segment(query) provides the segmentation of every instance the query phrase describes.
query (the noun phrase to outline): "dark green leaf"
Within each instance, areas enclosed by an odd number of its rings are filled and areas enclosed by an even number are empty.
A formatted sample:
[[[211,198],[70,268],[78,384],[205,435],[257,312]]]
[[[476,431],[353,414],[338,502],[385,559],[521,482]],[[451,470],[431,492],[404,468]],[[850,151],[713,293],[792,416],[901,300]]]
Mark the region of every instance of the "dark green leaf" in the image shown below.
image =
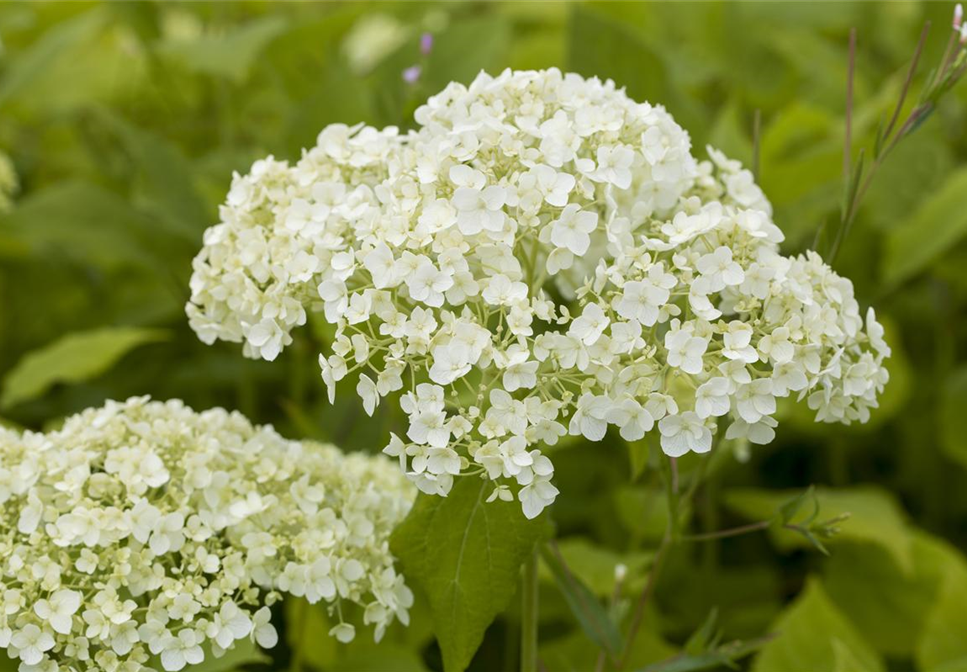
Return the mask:
[[[429,600],[436,634],[443,654],[444,667],[447,672],[460,672],[466,669],[482,640],[484,632],[496,616],[505,609],[516,588],[522,564],[542,536],[545,523],[541,518],[526,520],[518,502],[485,502],[492,488],[487,480],[460,477],[447,497],[420,495],[412,511],[394,533],[391,545],[401,563],[407,579],[424,593]]]

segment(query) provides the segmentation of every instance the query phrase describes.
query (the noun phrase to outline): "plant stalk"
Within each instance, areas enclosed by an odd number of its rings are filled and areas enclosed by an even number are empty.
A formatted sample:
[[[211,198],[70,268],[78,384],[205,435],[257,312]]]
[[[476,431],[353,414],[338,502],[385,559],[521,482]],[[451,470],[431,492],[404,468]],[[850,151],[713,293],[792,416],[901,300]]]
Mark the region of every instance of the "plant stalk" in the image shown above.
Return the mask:
[[[536,547],[525,563],[523,569],[521,623],[521,642],[520,646],[521,656],[520,672],[538,672],[538,552]]]

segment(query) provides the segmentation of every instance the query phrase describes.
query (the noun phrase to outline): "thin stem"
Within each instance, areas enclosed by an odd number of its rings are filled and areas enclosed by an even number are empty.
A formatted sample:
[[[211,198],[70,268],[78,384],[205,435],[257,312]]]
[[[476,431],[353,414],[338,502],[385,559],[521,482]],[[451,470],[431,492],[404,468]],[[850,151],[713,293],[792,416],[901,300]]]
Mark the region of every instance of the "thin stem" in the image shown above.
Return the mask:
[[[538,672],[538,563],[537,548],[535,548],[523,567],[521,626],[521,672]]]
[[[955,55],[954,46],[957,42],[959,35],[958,31],[951,31],[941,62],[941,67],[937,69],[934,79],[931,86],[936,86],[942,79],[949,67],[949,65]]]
[[[924,25],[916,48],[899,98],[891,120],[884,130],[883,137],[885,139],[889,137],[898,119],[913,79],[931,25],[928,20]]]
[[[765,520],[754,523],[712,532],[702,533],[682,536],[682,540],[692,542],[714,540],[738,536],[766,529],[770,526],[771,521]]]
[[[843,159],[843,173],[845,185],[845,189],[848,195],[851,180],[852,125],[854,90],[856,38],[856,28],[851,28],[849,35],[849,50],[848,63],[845,120],[845,137]]]

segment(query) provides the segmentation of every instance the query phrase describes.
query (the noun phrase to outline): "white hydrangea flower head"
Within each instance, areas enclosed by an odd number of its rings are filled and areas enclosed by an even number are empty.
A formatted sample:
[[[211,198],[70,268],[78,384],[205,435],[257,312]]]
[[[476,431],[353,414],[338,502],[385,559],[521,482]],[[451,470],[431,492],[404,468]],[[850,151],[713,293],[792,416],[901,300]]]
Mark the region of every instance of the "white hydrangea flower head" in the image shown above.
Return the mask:
[[[335,339],[319,359],[331,400],[339,380],[352,376],[367,413],[397,390],[410,423],[404,437],[392,436],[386,448],[423,492],[446,495],[457,477],[478,476],[494,480],[493,499],[517,498],[529,518],[554,501],[553,464],[541,451],[569,433],[600,441],[610,426],[631,442],[654,432],[668,455],[708,451],[722,419],[728,437],[764,443],[774,438],[776,397],[805,397],[820,421],[866,421],[888,376],[881,362],[890,354],[871,310],[863,321],[849,281],[837,275],[814,253],[788,258],[779,252],[782,233],[771,220],[772,208],[749,171],[710,147],[708,162],[692,157],[689,136],[661,106],[636,103],[613,84],[553,70],[479,75],[470,86],[452,84],[415,111],[418,128],[402,135],[394,128],[328,126],[296,165],[260,160],[248,176],[236,176],[219,224],[209,230],[195,263],[187,312],[192,326],[207,343],[219,339],[244,343],[245,355],[274,359],[313,309],[337,327]]]
[[[37,670],[179,670],[212,655],[218,657],[246,638],[267,649],[278,642],[268,609],[286,593],[326,604],[341,624],[337,635],[345,641],[351,625],[341,623],[344,604],[360,604],[378,639],[395,618],[406,623],[413,596],[397,572],[388,545],[389,533],[410,509],[415,490],[386,458],[343,454],[331,446],[285,440],[270,427],[256,427],[239,414],[217,409],[196,413],[179,401],[152,402],[145,398],[134,398],[72,416],[60,430],[46,434],[0,430],[0,498],[3,534],[0,538],[0,647],[20,663],[21,672]]]

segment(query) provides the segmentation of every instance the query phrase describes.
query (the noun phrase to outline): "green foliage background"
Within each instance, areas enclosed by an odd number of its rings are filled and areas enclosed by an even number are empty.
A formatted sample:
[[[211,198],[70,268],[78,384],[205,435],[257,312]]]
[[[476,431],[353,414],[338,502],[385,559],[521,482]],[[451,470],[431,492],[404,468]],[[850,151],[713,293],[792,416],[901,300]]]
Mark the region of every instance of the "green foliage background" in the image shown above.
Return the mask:
[[[293,159],[331,122],[408,126],[417,101],[453,80],[468,81],[481,69],[551,67],[613,78],[637,99],[665,103],[700,148],[708,142],[749,163],[753,113],[762,110],[761,183],[774,204],[788,253],[809,247],[819,224],[839,216],[847,30],[858,28],[855,137],[867,142],[896,97],[924,19],[934,21],[923,64],[939,62],[953,7],[944,3],[559,4],[555,3],[259,3],[9,3],[0,5],[0,150],[10,156],[21,184],[11,209],[0,215],[0,422],[41,429],[86,406],[137,394],[183,398],[197,409],[223,404],[289,434],[329,440],[349,449],[377,451],[393,416],[368,421],[353,397],[344,393],[333,408],[324,401],[315,359],[328,330],[314,323],[275,364],[247,361],[231,343],[206,347],[189,331],[183,312],[193,256],[227,189],[231,173],[270,153]],[[825,558],[782,529],[718,542],[680,545],[668,562],[631,659],[638,668],[675,655],[716,606],[725,639],[778,635],[742,664],[755,672],[963,672],[967,665],[967,331],[967,87],[961,87],[890,160],[875,184],[835,266],[854,280],[861,305],[875,305],[895,352],[883,406],[866,427],[816,426],[803,408],[784,407],[776,443],[739,456],[727,444],[711,462],[710,483],[699,492],[689,526],[697,533],[770,517],[782,501],[816,483],[823,518],[851,512]],[[613,594],[615,564],[626,564],[629,575],[612,611],[627,623],[629,597],[643,585],[667,515],[648,447],[611,438],[600,444],[568,446],[554,454],[561,496],[552,513],[562,555],[572,570],[603,603]],[[346,648],[325,637],[326,613],[293,603],[279,617],[304,664],[326,672],[413,672],[443,669],[422,595],[409,630],[393,630],[379,649],[361,640]],[[541,657],[548,672],[592,670],[597,654],[544,567],[541,576]],[[516,670],[518,616],[513,606],[488,629],[471,670]],[[407,86],[399,73],[414,62],[424,64],[420,84]],[[428,59],[419,56],[419,34],[428,29],[437,39]],[[266,669],[286,669],[292,662],[282,646]],[[444,568],[450,559],[431,550],[419,561]]]

